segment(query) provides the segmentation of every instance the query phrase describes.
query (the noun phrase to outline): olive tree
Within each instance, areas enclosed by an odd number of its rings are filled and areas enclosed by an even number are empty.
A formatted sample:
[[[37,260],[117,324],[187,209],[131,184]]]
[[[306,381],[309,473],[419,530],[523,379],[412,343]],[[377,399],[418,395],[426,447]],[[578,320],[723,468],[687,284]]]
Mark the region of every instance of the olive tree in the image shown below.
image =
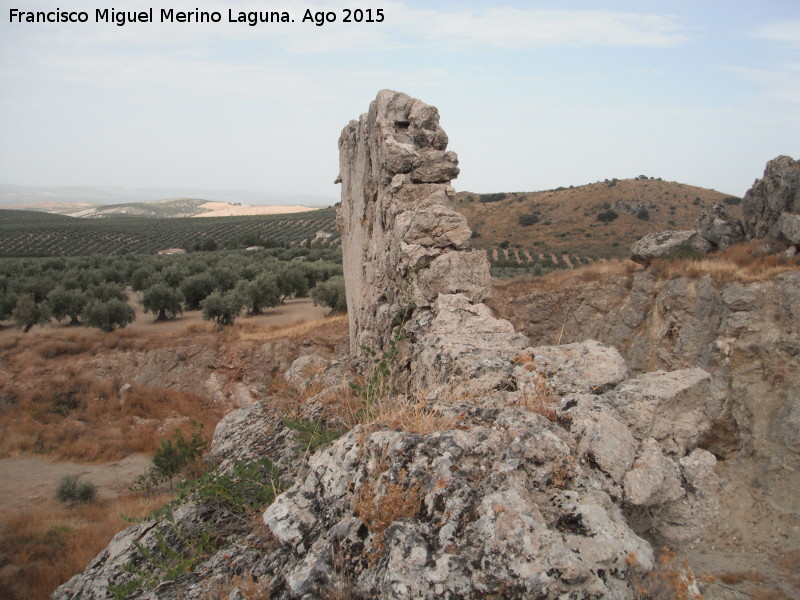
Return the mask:
[[[203,310],[202,317],[205,320],[214,321],[220,327],[232,325],[240,313],[244,304],[242,299],[239,294],[233,291],[223,293],[219,292],[214,292],[202,301],[201,305]]]
[[[26,334],[34,325],[47,323],[50,319],[46,306],[36,303],[32,294],[26,293],[19,296],[15,307],[12,312],[12,317],[18,328],[22,329]]]
[[[157,283],[145,289],[140,302],[144,311],[150,313],[157,314],[156,321],[163,321],[172,319],[179,314],[182,314],[182,307],[183,297],[180,291],[172,288],[163,283]]]
[[[111,332],[117,327],[123,328],[135,320],[135,314],[133,309],[124,301],[116,299],[111,299],[106,301],[94,300],[89,303],[83,315],[86,321],[89,326],[98,328],[105,332]]]

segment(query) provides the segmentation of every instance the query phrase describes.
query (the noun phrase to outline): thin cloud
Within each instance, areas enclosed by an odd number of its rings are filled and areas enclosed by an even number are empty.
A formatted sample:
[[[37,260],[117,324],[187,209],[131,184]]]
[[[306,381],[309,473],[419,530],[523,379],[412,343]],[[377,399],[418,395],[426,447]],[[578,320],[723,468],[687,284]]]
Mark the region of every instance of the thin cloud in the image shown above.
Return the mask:
[[[800,20],[787,20],[769,24],[762,27],[753,32],[754,37],[774,42],[781,43],[800,48]]]
[[[800,64],[787,64],[780,65],[781,69],[762,69],[739,66],[729,67],[731,71],[738,74],[747,80],[763,87],[763,93],[766,98],[783,103],[800,104]]]
[[[689,29],[673,16],[599,10],[546,10],[493,7],[481,10],[466,10],[450,12],[427,9],[422,10],[400,9],[401,17],[410,36],[424,37],[438,45],[462,48],[476,46],[504,49],[528,49],[547,46],[585,47],[590,46],[634,46],[669,47],[683,44],[691,39]]]

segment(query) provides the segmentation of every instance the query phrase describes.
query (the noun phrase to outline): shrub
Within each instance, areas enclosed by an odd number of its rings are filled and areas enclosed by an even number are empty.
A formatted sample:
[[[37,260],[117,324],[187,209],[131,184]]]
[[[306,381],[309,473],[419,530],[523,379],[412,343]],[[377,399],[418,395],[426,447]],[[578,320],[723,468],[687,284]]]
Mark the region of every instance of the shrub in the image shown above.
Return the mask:
[[[612,222],[618,218],[618,213],[612,209],[608,209],[598,214],[596,218],[598,221],[605,222]]]
[[[636,217],[641,220],[647,221],[650,217],[649,212],[646,208],[642,207],[637,213]]]
[[[95,499],[97,490],[95,485],[87,481],[79,481],[79,476],[75,475],[65,475],[60,481],[55,492],[55,498],[60,502],[69,506],[74,506],[91,502]]]
[[[724,200],[725,203],[729,205],[737,205],[741,203],[741,198],[733,197],[726,197]]]
[[[202,429],[202,424],[192,420],[192,433],[190,439],[185,439],[180,431],[176,429],[170,439],[163,440],[154,455],[152,461],[153,465],[133,483],[132,489],[141,489],[149,491],[158,484],[168,481],[171,491],[173,487],[173,478],[200,458],[207,445],[207,441],[203,438]]]
[[[521,226],[530,226],[538,223],[539,219],[538,215],[532,214],[524,214],[519,216],[518,221]]]

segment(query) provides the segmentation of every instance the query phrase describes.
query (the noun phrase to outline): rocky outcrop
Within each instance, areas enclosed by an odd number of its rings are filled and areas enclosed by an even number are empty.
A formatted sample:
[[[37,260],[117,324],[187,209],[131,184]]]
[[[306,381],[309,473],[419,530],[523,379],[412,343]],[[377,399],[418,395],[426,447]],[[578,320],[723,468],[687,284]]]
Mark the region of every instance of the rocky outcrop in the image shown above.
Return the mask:
[[[744,230],[748,239],[769,237],[779,238],[781,230],[779,223],[783,213],[800,214],[800,163],[788,156],[780,156],[767,163],[762,179],[756,181],[743,198]]]
[[[800,477],[800,448],[797,442],[800,429],[800,375],[795,367],[800,351],[800,271],[780,274],[773,279],[748,283],[738,281],[716,282],[711,276],[662,279],[650,271],[642,270],[626,275],[610,276],[601,281],[576,283],[560,291],[535,292],[507,298],[502,289],[496,291],[498,311],[532,339],[545,343],[561,339],[566,343],[591,337],[618,348],[632,371],[638,375],[654,369],[681,370],[698,366],[711,375],[707,385],[708,395],[699,403],[708,407],[704,416],[687,412],[686,417],[695,422],[706,421],[707,431],[699,437],[698,446],[723,459],[716,469],[727,479],[723,522],[731,512],[738,514],[740,500],[757,493],[765,522],[779,518],[785,531],[800,526]],[[754,520],[730,518],[731,536],[740,540],[757,537],[771,550],[782,542],[752,530]],[[679,412],[673,414],[677,430],[682,427],[683,419]],[[630,475],[631,482],[641,479],[641,474]]]
[[[319,449],[309,441],[299,448],[271,398],[232,414],[219,425],[211,452],[224,476],[237,474],[238,455],[249,461],[266,454],[288,488],[263,512],[264,533],[234,536],[216,526],[234,519],[209,512],[218,495],[195,495],[167,529],[193,533],[212,522],[215,552],[175,578],[145,590],[134,573],[155,570],[142,558],[162,545],[186,543],[180,535],[169,536],[162,519],[123,533],[87,570],[57,591],[54,598],[100,598],[111,581],[139,598],[203,598],[212,584],[226,579],[235,588],[241,575],[269,586],[269,598],[309,600],[339,593],[353,598],[636,598],[638,583],[654,563],[653,543],[679,545],[697,538],[712,519],[717,496],[716,458],[700,444],[718,418],[724,399],[710,386],[708,373],[698,368],[653,372],[629,379],[626,363],[615,348],[589,339],[562,346],[531,346],[529,340],[488,308],[488,263],[483,255],[468,251],[469,229],[449,205],[457,162],[438,123],[437,109],[402,94],[383,90],[362,117],[346,126],[339,141],[342,196],[340,214],[350,321],[351,359],[367,381],[360,413],[371,414],[376,403],[414,406],[445,425],[418,432],[393,430],[379,422],[359,425]],[[289,367],[284,378],[305,405],[292,407],[292,415],[320,417],[313,429],[327,431],[325,409],[341,392],[342,367],[338,360],[302,355]],[[226,597],[240,598],[241,590],[228,587]],[[136,569],[120,570],[127,559]]]
[[[736,243],[755,238],[768,238],[796,246],[800,241],[800,163],[787,156],[780,156],[768,162],[762,179],[756,181],[742,201],[744,222],[728,215],[723,206],[718,204],[702,212],[698,219],[694,230],[678,231],[663,231],[648,234],[632,245],[630,259],[645,265],[654,259],[667,257],[683,248],[703,254],[717,250],[723,250]]]
[[[710,243],[712,250],[723,250],[734,244],[745,240],[744,233],[740,220],[729,216],[721,204],[716,204],[702,212],[696,223],[696,229],[700,236]]]

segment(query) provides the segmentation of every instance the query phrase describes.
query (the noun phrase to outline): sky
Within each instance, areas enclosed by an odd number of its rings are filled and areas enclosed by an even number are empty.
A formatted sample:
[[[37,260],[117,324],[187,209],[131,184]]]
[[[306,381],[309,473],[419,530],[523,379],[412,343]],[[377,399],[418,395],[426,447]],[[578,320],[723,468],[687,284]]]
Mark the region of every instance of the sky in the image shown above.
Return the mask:
[[[337,137],[347,122],[365,112],[379,90],[394,88],[435,106],[462,168],[455,189],[482,193],[538,190],[644,175],[701,186],[741,197],[761,175],[768,160],[785,153],[800,160],[800,4],[797,0],[585,1],[423,1],[166,0],[155,6],[148,0],[119,0],[119,11],[153,10],[155,23],[95,22],[97,10],[113,6],[101,0],[0,0],[0,183],[37,186],[119,186],[251,191],[339,198]],[[11,10],[87,12],[87,23],[10,23]],[[160,22],[160,9],[219,12],[219,23]],[[293,23],[229,23],[229,9],[236,18],[239,12],[288,11]],[[346,9],[371,9],[376,22],[343,23]],[[307,10],[337,18],[321,26],[302,20]]]

